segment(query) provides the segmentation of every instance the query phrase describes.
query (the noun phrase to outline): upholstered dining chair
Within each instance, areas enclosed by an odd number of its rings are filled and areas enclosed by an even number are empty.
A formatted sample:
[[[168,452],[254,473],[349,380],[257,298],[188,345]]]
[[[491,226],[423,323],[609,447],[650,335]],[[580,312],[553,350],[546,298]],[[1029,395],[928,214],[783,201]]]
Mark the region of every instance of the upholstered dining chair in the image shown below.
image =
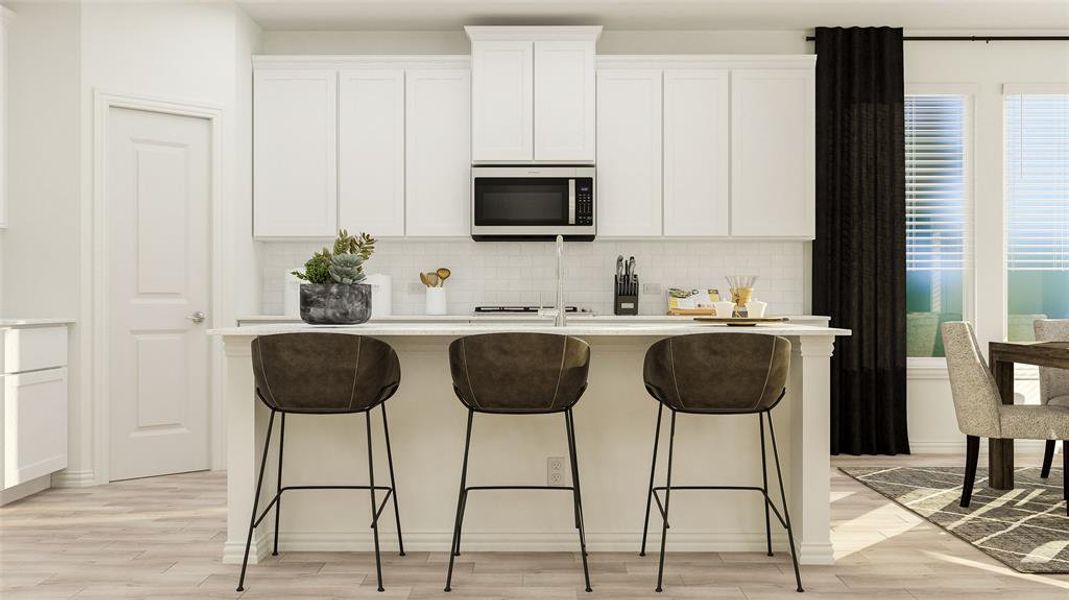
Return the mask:
[[[1040,387],[1040,403],[1046,405],[1065,406],[1069,407],[1069,370],[1062,369],[1039,367]],[[1069,319],[1039,319],[1034,322],[1035,340],[1040,341],[1069,341]],[[1047,440],[1041,474],[1041,478],[1048,478],[1055,449],[1055,440]],[[1063,444],[1063,454],[1068,450]]]
[[[966,435],[967,443],[966,469],[960,505],[965,508],[970,505],[976,474],[980,438],[1000,439],[1054,440],[1069,440],[1069,405],[1003,405],[993,376],[989,370],[970,323],[964,322],[946,322],[941,327],[956,416],[960,431]],[[1069,500],[1069,454],[1065,454],[1063,468],[1063,499]]]

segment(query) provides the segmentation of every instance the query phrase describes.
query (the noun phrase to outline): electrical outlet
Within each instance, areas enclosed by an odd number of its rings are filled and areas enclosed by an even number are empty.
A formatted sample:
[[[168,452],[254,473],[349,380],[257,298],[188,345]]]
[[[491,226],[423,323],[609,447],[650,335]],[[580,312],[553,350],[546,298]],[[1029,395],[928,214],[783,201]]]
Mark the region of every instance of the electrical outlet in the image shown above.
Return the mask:
[[[415,282],[411,281],[407,283],[406,291],[410,294],[418,294],[422,293],[426,286],[422,283],[417,281]]]
[[[663,293],[663,290],[661,284],[654,282],[650,283],[642,283],[641,293],[644,295],[659,295]]]
[[[564,476],[564,457],[547,457],[547,485],[554,487],[565,487]]]

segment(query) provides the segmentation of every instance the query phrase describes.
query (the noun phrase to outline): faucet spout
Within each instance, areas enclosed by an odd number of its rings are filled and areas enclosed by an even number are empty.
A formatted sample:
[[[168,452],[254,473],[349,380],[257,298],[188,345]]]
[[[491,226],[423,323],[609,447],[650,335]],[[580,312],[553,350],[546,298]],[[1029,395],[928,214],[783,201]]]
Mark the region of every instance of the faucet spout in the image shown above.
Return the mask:
[[[557,269],[556,312],[554,322],[555,326],[563,327],[566,323],[566,312],[564,302],[564,239],[561,234],[556,237]]]

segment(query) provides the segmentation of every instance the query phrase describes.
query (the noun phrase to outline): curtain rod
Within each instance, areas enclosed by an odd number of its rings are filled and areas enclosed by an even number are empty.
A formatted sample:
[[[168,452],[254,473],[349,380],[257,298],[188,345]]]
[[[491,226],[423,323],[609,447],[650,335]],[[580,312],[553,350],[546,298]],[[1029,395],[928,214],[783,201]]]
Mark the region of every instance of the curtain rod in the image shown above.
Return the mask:
[[[1069,36],[904,36],[902,41],[963,41],[976,42],[981,41],[985,42],[998,41],[1069,41]],[[811,42],[816,40],[815,36],[807,36],[805,40]]]

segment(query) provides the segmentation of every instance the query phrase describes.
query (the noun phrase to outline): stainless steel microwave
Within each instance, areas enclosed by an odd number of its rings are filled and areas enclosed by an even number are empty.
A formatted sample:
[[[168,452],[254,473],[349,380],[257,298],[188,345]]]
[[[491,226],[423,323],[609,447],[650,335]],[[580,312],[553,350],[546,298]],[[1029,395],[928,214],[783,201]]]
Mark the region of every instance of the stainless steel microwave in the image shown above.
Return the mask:
[[[595,167],[539,166],[472,166],[471,203],[471,235],[475,241],[502,240],[550,240],[561,234],[568,240],[581,241],[593,240],[596,232]]]

